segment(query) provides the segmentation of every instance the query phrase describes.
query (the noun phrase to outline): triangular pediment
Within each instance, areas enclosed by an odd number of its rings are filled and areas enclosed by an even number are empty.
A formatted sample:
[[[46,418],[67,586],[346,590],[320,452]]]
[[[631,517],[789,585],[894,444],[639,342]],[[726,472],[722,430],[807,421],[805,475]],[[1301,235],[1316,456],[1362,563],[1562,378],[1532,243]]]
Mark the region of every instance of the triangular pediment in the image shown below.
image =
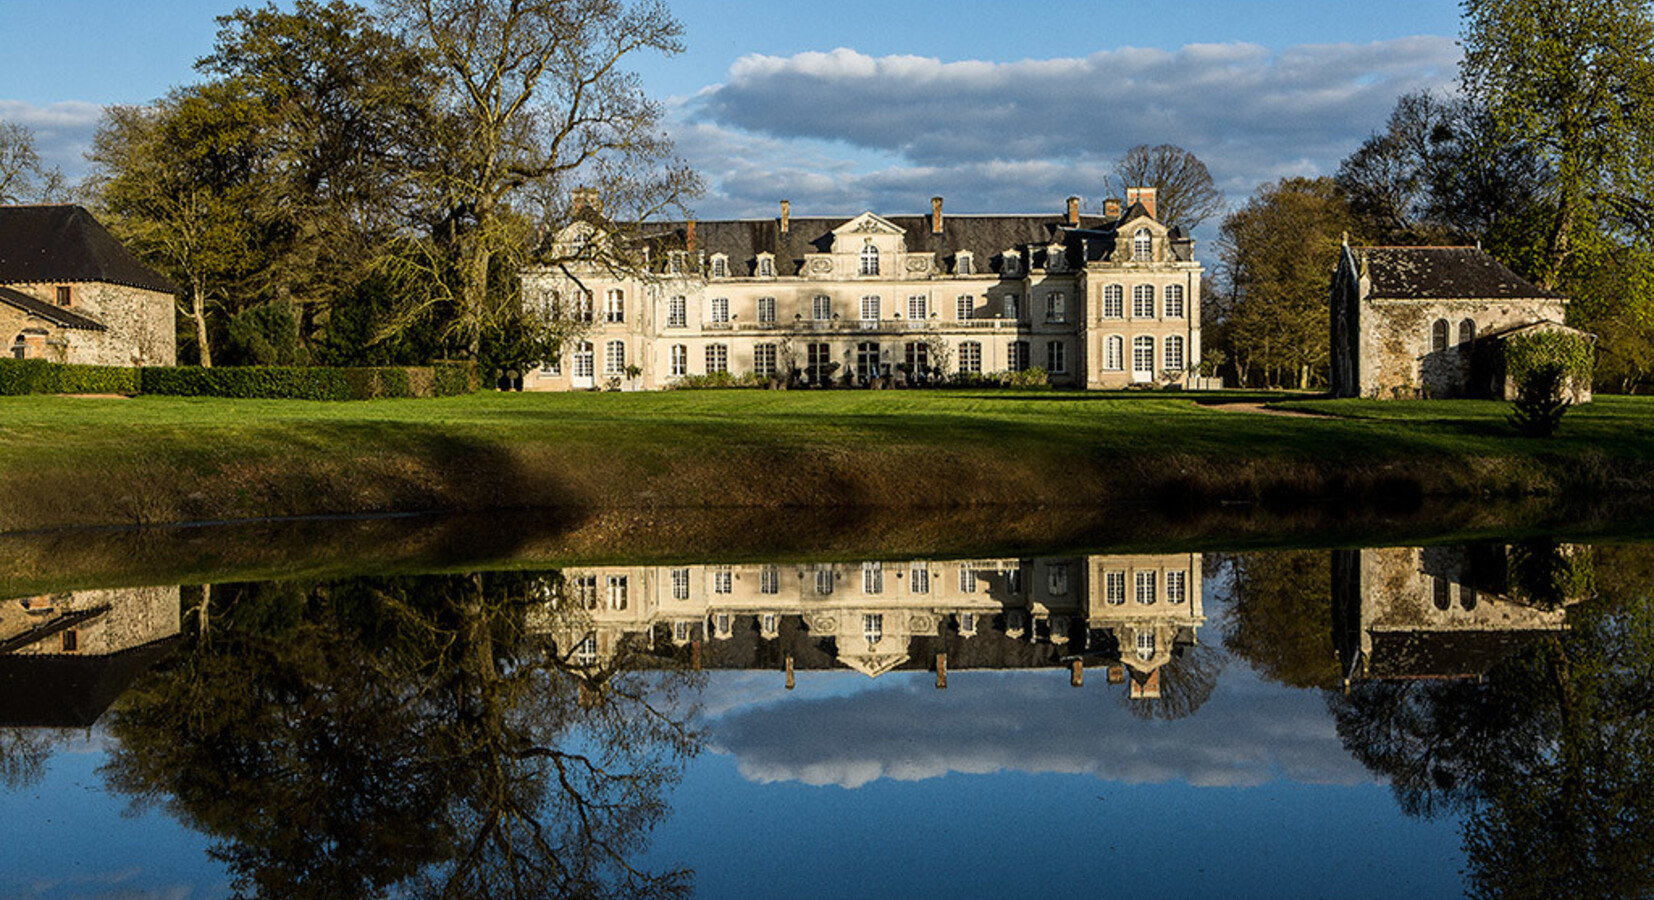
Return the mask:
[[[867,211],[833,230],[834,235],[905,235],[904,230],[886,219],[871,212]]]
[[[873,678],[877,677],[895,669],[909,658],[906,653],[890,653],[886,654],[871,654],[841,655],[838,660],[847,667]]]

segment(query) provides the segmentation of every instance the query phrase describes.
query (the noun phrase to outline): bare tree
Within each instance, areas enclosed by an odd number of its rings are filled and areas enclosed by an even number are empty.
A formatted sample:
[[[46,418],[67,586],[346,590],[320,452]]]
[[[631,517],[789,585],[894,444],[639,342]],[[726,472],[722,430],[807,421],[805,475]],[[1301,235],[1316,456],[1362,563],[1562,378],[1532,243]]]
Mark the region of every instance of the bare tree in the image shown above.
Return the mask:
[[[43,163],[36,150],[33,132],[25,126],[12,122],[0,121],[0,204],[48,201],[61,198],[64,192],[64,180],[60,171]]]
[[[1208,219],[1223,212],[1225,208],[1224,196],[1216,187],[1208,169],[1194,154],[1175,145],[1163,144],[1157,146],[1139,145],[1128,150],[1117,164],[1115,175],[1122,189],[1133,187],[1153,187],[1157,189],[1157,219],[1170,226],[1180,226],[1192,230]]]

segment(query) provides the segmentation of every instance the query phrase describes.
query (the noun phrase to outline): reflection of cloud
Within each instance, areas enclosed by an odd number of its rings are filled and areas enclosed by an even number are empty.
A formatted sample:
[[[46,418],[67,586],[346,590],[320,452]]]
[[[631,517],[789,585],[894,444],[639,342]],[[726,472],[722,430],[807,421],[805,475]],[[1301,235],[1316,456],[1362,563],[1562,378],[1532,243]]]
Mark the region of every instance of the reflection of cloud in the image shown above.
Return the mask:
[[[730,688],[716,677],[706,690],[708,706],[733,710],[709,725],[714,747],[735,756],[742,775],[755,782],[789,781],[854,788],[878,779],[917,780],[955,773],[1021,772],[1087,774],[1103,779],[1133,783],[1185,782],[1201,786],[1252,786],[1283,778],[1306,783],[1350,784],[1372,779],[1343,749],[1319,695],[1264,684],[1245,671],[1224,676],[1210,702],[1189,718],[1169,722],[1136,720],[1124,706],[1117,687],[1069,688],[1063,672],[1042,672],[959,675],[945,692],[931,688],[928,675],[892,678],[889,686],[855,695],[739,708],[716,696]]]
[[[24,101],[0,99],[0,120],[24,125],[34,133],[36,151],[47,165],[59,167],[71,181],[80,177],[89,169],[84,155],[91,150],[93,136],[103,113],[102,105],[80,101],[65,101],[41,107]]]
[[[186,900],[199,895],[190,885],[175,884],[148,888],[135,886],[131,883],[140,879],[145,872],[139,867],[124,868],[48,879],[34,879],[27,888],[29,897],[70,896],[92,900]]]
[[[708,87],[678,111],[685,123],[673,130],[687,158],[708,174],[714,192],[701,204],[705,215],[771,215],[780,196],[840,212],[858,209],[923,210],[932,194],[955,197],[980,212],[1021,212],[1058,206],[1067,193],[1101,193],[1103,177],[1126,149],[1137,144],[1177,143],[1202,157],[1223,189],[1238,198],[1268,179],[1329,171],[1366,135],[1382,126],[1397,95],[1452,85],[1459,50],[1450,38],[1423,36],[1365,44],[1307,45],[1276,51],[1253,44],[1202,44],[1172,50],[1125,48],[1074,58],[995,62],[903,56],[872,57],[845,48],[780,57],[753,55],[736,61],[725,84]],[[871,155],[879,159],[870,172],[847,161]],[[822,145],[800,154],[809,141]]]

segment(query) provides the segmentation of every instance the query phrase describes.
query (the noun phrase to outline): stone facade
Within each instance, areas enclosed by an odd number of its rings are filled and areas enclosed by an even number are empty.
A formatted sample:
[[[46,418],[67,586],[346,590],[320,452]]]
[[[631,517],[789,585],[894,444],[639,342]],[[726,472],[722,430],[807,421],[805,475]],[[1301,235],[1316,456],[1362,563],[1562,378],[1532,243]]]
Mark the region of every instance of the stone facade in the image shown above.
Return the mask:
[[[1156,221],[1153,189],[1138,189],[1125,205],[1112,201],[1105,217],[1080,216],[1075,198],[1063,216],[944,216],[939,197],[930,216],[793,218],[785,201],[779,219],[669,223],[639,238],[643,263],[625,267],[565,263],[523,272],[524,300],[551,315],[590,323],[562,354],[525,375],[525,389],[667,388],[680,378],[718,373],[779,379],[794,371],[810,383],[934,377],[935,371],[989,373],[1045,368],[1054,383],[1096,388],[1190,383],[1201,352],[1199,306],[1202,266],[1192,258],[1192,239]],[[566,228],[553,243],[551,255],[564,260],[612,239],[599,218],[591,217]]]
[[[1431,397],[1509,397],[1502,361],[1502,341],[1514,333],[1535,327],[1562,329],[1568,300],[1532,285],[1479,249],[1428,247],[1343,247],[1331,289],[1331,368],[1333,394],[1342,397],[1402,398]],[[1589,400],[1589,389],[1586,385],[1575,399]]]

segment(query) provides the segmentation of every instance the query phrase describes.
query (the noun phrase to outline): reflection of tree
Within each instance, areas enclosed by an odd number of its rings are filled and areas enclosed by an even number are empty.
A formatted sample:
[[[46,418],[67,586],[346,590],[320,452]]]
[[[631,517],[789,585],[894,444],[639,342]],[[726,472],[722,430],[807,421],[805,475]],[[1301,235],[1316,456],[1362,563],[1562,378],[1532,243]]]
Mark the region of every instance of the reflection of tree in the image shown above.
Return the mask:
[[[1265,678],[1293,687],[1329,687],[1339,682],[1338,659],[1329,636],[1331,605],[1329,554],[1325,551],[1280,551],[1235,554],[1224,559],[1232,580],[1222,645],[1236,656],[1247,661]]]
[[[1345,746],[1370,767],[1391,780],[1406,810],[1423,815],[1449,809],[1466,811],[1465,834],[1471,895],[1482,897],[1550,897],[1560,892],[1595,897],[1647,896],[1654,886],[1654,693],[1654,610],[1646,584],[1569,609],[1569,630],[1537,644],[1493,669],[1483,681],[1359,684],[1349,696],[1329,695]]]
[[[229,863],[241,892],[273,897],[372,896],[398,888],[433,897],[660,896],[686,890],[688,874],[639,872],[627,861],[667,809],[663,795],[699,741],[675,716],[672,678],[629,671],[623,654],[598,691],[574,672],[556,647],[527,628],[528,618],[556,579],[491,574],[480,576],[362,579],[315,586],[273,585],[215,589],[212,616],[203,609],[184,653],[142,683],[112,710],[111,732],[120,740],[105,773],[113,786],[142,800],[163,803],[189,824],[218,839],[214,854]]]
[[[46,764],[53,754],[71,739],[73,732],[68,730],[22,727],[0,728],[0,787],[16,790],[34,786],[44,777]]]
[[[1144,719],[1174,720],[1193,715],[1210,697],[1228,657],[1220,649],[1201,644],[1179,645],[1173,652],[1172,659],[1158,669],[1159,697],[1128,700],[1128,708],[1134,716]]]

